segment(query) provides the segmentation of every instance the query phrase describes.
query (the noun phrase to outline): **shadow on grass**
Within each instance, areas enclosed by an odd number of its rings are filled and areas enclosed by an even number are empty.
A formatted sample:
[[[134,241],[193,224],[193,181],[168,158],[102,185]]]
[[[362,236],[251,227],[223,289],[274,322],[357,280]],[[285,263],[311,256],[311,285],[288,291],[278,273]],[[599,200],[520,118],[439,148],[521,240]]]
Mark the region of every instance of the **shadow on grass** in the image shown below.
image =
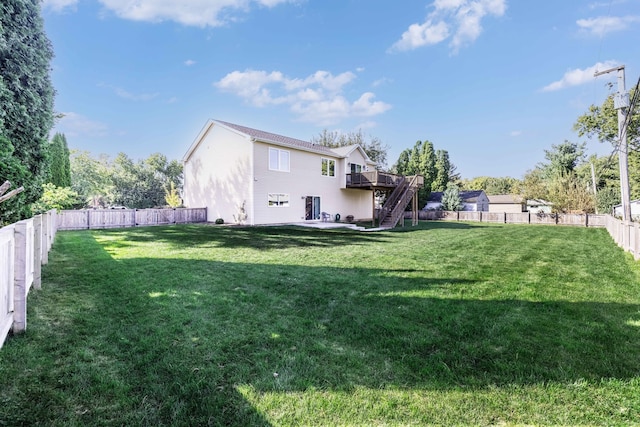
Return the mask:
[[[228,248],[252,248],[265,250],[304,247],[330,247],[348,245],[366,245],[373,242],[388,240],[392,236],[379,233],[364,233],[348,229],[318,229],[293,226],[249,227],[224,227],[208,225],[189,225],[185,226],[165,227],[154,229],[151,234],[147,227],[133,229],[107,230],[102,230],[98,233],[116,235],[121,234],[127,238],[113,244],[127,247],[127,242],[158,242],[165,243],[176,249],[197,246],[206,246]]]
[[[422,272],[414,269],[352,269],[194,260],[145,258],[114,260],[88,233],[86,246],[72,253],[71,248],[57,247],[54,255],[63,252],[65,260],[52,260],[41,295],[38,321],[30,325],[38,339],[33,345],[22,339],[17,345],[31,345],[30,354],[49,354],[56,363],[51,374],[36,366],[23,374],[21,400],[24,406],[5,405],[3,416],[19,413],[27,419],[4,418],[22,422],[41,422],[61,416],[72,422],[93,423],[100,420],[102,407],[117,407],[119,414],[110,414],[116,424],[269,425],[268,420],[250,405],[237,388],[247,385],[259,393],[310,390],[349,391],[356,387],[445,390],[589,380],[635,378],[640,370],[640,304],[580,302],[464,299],[450,296],[476,285],[473,281],[456,278],[415,277]],[[180,244],[180,232],[161,232],[161,239]],[[290,234],[290,229],[263,230],[282,237]],[[228,247],[257,244],[241,240]],[[351,244],[359,234],[347,233]],[[70,268],[92,262],[91,268]],[[201,244],[213,239],[206,232]],[[78,408],[69,413],[69,401]],[[134,233],[133,238],[144,238],[144,233]],[[56,305],[57,294],[66,296]],[[309,235],[326,234],[311,230]],[[212,240],[223,244],[221,236]]]

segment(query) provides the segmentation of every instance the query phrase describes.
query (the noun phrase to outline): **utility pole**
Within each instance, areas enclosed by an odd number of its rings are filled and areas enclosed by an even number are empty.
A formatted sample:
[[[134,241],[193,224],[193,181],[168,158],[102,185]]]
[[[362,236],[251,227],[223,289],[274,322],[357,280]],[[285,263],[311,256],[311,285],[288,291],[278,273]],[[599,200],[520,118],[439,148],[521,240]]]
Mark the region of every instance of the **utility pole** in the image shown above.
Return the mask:
[[[626,223],[631,220],[630,198],[630,191],[628,169],[628,151],[627,136],[626,117],[630,103],[629,102],[629,95],[626,91],[625,84],[625,66],[621,65],[604,71],[594,73],[595,77],[615,71],[618,71],[618,91],[614,98],[614,106],[618,113],[619,157],[620,178],[621,192],[621,200],[623,211],[623,219]]]

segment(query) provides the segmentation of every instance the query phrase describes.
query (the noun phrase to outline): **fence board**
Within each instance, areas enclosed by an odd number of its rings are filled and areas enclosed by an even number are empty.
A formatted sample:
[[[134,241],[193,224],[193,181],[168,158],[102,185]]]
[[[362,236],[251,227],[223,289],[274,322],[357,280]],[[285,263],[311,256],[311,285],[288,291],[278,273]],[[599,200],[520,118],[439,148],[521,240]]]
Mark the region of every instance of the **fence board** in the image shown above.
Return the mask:
[[[26,329],[27,321],[27,296],[31,288],[40,288],[41,282],[41,264],[48,262],[48,253],[56,234],[56,216],[54,211],[50,211],[30,219],[24,220],[0,229],[0,348],[1,348],[9,332],[19,333]]]
[[[62,230],[98,229],[158,225],[180,223],[188,223],[207,222],[206,208],[177,208],[173,209],[148,209],[80,210],[65,210],[58,213],[57,224],[57,229]]]
[[[0,305],[0,348],[1,348],[7,335],[13,324],[13,309],[14,259],[15,255],[14,236],[14,227],[11,225],[0,229],[0,267]]]

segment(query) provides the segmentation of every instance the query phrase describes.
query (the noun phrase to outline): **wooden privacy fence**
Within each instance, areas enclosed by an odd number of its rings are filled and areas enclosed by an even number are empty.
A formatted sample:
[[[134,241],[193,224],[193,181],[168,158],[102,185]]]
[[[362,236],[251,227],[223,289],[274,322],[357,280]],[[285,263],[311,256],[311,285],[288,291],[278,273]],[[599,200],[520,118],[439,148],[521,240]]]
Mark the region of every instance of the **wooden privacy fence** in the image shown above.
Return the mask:
[[[594,227],[605,227],[607,215],[581,214],[543,214],[526,212],[516,213],[480,212],[462,211],[419,211],[419,219],[424,220],[438,220],[461,221],[516,224],[539,224],[564,225]],[[411,213],[404,213],[406,218]]]
[[[57,226],[59,230],[101,229],[173,224],[207,222],[207,212],[206,208],[174,208],[172,209],[124,209],[86,210],[64,210],[58,213],[58,222]]]
[[[620,220],[612,216],[608,215],[607,216],[605,225],[607,230],[613,239],[619,246],[633,255],[636,260],[640,259],[640,223]]]
[[[38,290],[41,286],[41,265],[48,263],[48,253],[51,248],[56,232],[56,211],[52,210],[43,214],[0,228],[0,348],[1,348],[9,332],[23,332],[27,327],[26,308],[27,296],[32,286]]]

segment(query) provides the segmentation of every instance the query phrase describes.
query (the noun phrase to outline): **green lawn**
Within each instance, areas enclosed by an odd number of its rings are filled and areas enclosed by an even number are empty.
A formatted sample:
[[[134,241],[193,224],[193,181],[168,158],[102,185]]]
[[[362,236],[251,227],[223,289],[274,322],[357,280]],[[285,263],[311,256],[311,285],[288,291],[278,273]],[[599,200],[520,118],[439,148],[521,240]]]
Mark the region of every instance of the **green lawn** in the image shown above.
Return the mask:
[[[231,425],[238,426],[429,425],[619,425],[640,424],[640,266],[616,247],[604,229],[432,222],[393,231],[369,233],[288,227],[240,228],[190,225],[102,231],[59,232],[43,276],[43,289],[29,295],[28,333],[8,339],[0,353],[0,425]]]

